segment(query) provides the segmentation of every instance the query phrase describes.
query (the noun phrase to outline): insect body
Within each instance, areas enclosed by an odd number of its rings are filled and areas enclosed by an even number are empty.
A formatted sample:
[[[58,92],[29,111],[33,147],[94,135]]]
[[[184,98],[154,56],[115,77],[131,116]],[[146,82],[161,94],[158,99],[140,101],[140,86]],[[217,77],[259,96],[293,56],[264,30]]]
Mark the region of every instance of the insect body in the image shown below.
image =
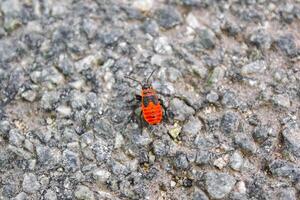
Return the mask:
[[[148,124],[153,125],[159,124],[162,120],[163,116],[163,113],[161,105],[156,92],[153,88],[148,82],[154,71],[153,71],[147,79],[145,83],[142,83],[139,81],[130,77],[125,77],[138,82],[142,87],[141,96],[137,96],[142,102],[141,107],[143,116],[145,120]]]
[[[146,85],[143,85],[143,87],[141,94],[142,98],[142,111],[145,121],[152,125],[158,124],[161,122],[162,118],[163,115],[161,106],[155,90],[150,86],[151,87],[144,87]]]

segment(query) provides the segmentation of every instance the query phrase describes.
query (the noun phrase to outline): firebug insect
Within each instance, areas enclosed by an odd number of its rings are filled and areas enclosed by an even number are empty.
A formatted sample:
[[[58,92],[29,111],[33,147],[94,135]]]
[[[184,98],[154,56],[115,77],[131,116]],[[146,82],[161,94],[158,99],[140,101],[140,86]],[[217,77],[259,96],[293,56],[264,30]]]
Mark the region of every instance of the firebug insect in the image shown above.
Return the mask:
[[[141,109],[143,116],[144,120],[149,124],[151,125],[155,125],[159,124],[162,120],[163,116],[163,112],[161,102],[162,101],[158,98],[157,93],[150,83],[149,82],[150,77],[152,76],[155,71],[155,70],[151,72],[151,73],[146,80],[142,82],[131,77],[127,76],[124,77],[127,78],[137,82],[141,85],[142,88],[141,95],[136,95],[137,99],[142,101],[141,102]]]

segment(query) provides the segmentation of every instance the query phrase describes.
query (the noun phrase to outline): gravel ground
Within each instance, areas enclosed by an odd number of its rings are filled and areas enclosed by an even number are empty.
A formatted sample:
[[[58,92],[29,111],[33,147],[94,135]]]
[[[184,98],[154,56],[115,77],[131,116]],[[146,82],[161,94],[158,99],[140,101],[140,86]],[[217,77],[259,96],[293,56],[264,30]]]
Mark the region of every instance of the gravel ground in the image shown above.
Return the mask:
[[[300,198],[300,0],[258,0],[88,0],[0,0],[0,200],[43,199],[47,200],[66,199],[94,200],[98,199],[201,200],[217,199],[234,200],[296,200]],[[154,70],[156,70],[151,80],[155,89],[160,92],[166,106],[164,122],[157,126],[141,125],[139,108],[135,109],[138,103],[133,97],[141,91],[138,84],[123,77],[129,75],[141,80],[148,76]]]

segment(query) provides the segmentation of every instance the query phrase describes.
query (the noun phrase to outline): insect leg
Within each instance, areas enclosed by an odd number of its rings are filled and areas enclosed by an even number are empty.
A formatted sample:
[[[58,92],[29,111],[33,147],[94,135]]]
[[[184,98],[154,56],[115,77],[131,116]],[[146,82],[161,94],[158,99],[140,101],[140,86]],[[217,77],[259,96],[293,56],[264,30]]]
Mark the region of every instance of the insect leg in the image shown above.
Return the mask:
[[[141,134],[143,130],[143,116],[142,112],[143,112],[141,109],[140,113],[139,124],[140,130],[141,128]]]
[[[137,95],[137,93],[135,96],[136,100],[141,101],[142,100],[142,96],[141,95]]]

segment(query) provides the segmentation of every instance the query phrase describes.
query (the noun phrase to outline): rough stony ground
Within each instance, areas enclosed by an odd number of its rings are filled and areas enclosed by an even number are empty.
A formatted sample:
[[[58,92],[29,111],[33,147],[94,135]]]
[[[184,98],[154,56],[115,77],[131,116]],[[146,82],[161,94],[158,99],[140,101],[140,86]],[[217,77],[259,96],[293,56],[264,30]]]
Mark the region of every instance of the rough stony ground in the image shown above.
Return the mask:
[[[300,193],[300,1],[262,0],[113,0],[0,0],[0,199],[51,199],[143,199],[204,200],[215,199],[238,200],[298,200]],[[155,68],[152,85],[160,92],[167,108],[166,113],[167,117],[161,125],[140,127],[139,110],[133,108],[137,103],[133,96],[140,91],[139,84],[123,78],[126,74],[141,80],[149,75]]]

